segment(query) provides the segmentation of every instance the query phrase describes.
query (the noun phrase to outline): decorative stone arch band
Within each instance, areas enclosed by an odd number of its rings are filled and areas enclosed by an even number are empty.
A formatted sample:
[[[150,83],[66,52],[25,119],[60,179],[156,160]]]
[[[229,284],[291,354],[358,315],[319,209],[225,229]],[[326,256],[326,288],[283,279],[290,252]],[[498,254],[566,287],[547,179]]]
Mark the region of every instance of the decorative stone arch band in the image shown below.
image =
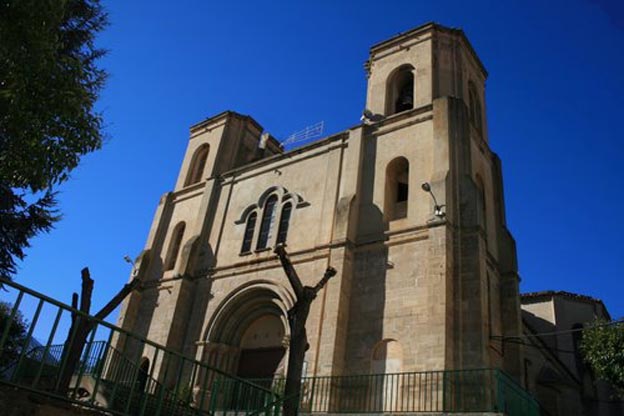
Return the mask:
[[[221,302],[208,322],[203,339],[204,343],[216,343],[234,346],[239,345],[244,331],[254,320],[264,315],[270,314],[278,316],[281,320],[284,326],[286,336],[289,336],[289,328],[287,320],[287,312],[295,304],[294,296],[286,287],[268,280],[254,280],[244,284],[232,292]]]
[[[300,194],[293,192],[289,192],[286,188],[279,186],[272,186],[263,192],[258,199],[258,201],[248,206],[242,211],[240,216],[235,222],[236,225],[244,224],[251,212],[262,209],[267,199],[272,195],[276,195],[281,204],[291,201],[293,202],[294,208],[302,208],[310,205]]]

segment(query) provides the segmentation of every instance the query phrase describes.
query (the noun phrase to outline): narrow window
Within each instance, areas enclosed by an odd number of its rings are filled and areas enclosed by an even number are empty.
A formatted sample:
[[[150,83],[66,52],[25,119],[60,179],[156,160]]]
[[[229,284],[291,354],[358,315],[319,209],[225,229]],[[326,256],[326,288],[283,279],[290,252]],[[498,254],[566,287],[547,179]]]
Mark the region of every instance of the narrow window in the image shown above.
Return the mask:
[[[209,151],[209,145],[204,144],[197,150],[193,156],[185,184],[187,186],[201,181],[206,164]]]
[[[241,249],[241,253],[248,253],[251,249],[254,232],[257,218],[257,212],[252,212],[248,217],[245,230],[242,247]]]
[[[179,252],[185,229],[185,222],[177,224],[172,234],[167,259],[165,263],[165,270],[171,270],[175,268],[176,263]]]
[[[287,203],[282,207],[282,211],[278,230],[277,243],[285,243],[287,239],[289,224],[292,208],[292,203]]]
[[[260,231],[257,244],[256,249],[262,249],[266,248],[269,241],[271,237],[271,233],[275,219],[276,214],[275,209],[277,201],[277,195],[271,195],[267,200],[265,204],[262,218]]]
[[[471,81],[469,84],[469,116],[471,123],[474,123],[475,117],[475,106],[476,94],[475,90],[474,85]]]
[[[487,233],[488,225],[486,196],[486,192],[483,181],[480,175],[476,174],[476,184],[480,195],[478,196],[480,204],[479,210],[479,214],[480,214],[483,227],[486,234],[486,241],[487,239]]]
[[[476,129],[480,131],[482,126],[481,122],[482,118],[481,102],[478,96],[476,88],[473,82],[471,80],[469,83],[470,119]]]
[[[407,214],[409,191],[409,163],[405,157],[399,157],[390,162],[387,167],[386,172],[385,204],[385,215],[387,219],[391,221],[396,219],[405,218]]]
[[[477,130],[481,131],[482,129],[482,116],[481,101],[477,98],[476,97],[475,108],[475,125],[477,129]]]

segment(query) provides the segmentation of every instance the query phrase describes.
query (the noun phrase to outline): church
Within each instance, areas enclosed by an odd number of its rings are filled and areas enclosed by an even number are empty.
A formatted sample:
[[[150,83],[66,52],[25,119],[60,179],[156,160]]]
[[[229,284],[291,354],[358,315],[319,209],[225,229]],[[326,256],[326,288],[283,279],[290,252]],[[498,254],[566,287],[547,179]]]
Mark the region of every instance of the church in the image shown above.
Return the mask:
[[[285,376],[290,337],[287,316],[296,299],[273,248],[282,242],[304,284],[313,286],[331,265],[337,272],[312,303],[307,324],[309,348],[305,354],[304,377],[344,376],[480,369],[499,369],[520,385],[530,386],[522,344],[504,341],[524,332],[515,242],[506,224],[501,160],[490,148],[485,103],[486,70],[463,31],[428,23],[372,46],[365,66],[367,80],[366,109],[361,123],[306,145],[288,151],[254,118],[228,110],[191,126],[188,144],[175,187],[160,199],[146,243],[136,263],[136,272],[144,284],[141,291],[133,293],[123,305],[118,326],[212,366],[245,379],[275,379]]]

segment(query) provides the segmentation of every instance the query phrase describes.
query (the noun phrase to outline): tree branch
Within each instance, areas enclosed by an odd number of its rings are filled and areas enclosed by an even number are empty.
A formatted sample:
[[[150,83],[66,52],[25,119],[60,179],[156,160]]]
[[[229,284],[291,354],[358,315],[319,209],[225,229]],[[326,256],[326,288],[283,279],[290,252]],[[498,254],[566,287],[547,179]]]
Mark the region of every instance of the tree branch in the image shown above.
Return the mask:
[[[303,296],[303,286],[300,279],[291,262],[285,249],[285,246],[282,242],[275,247],[274,252],[279,258],[283,268],[292,287],[298,300]]]
[[[313,288],[315,294],[316,293],[317,293],[324,287],[331,277],[335,276],[337,272],[334,268],[330,266],[330,267],[327,268],[323,277]]]
[[[102,320],[106,318],[124,299],[128,294],[137,288],[140,284],[140,279],[135,278],[129,283],[124,285],[122,289],[94,316],[97,320]]]

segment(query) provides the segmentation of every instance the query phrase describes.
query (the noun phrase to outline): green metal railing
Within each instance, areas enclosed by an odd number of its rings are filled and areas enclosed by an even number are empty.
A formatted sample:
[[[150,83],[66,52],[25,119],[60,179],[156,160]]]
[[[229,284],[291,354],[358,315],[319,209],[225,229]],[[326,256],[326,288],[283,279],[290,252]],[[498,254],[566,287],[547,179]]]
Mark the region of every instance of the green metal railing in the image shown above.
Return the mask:
[[[503,412],[509,416],[539,416],[539,405],[535,400],[502,371],[495,369],[473,369],[475,370],[437,371],[351,376],[303,377],[299,403],[300,411],[304,413],[449,413],[472,412]],[[281,395],[284,390],[285,379],[281,378],[273,379],[252,379],[251,382],[272,390]]]
[[[107,413],[126,416],[193,415],[213,415],[218,412],[229,412],[234,416],[251,414],[276,415],[279,410],[280,397],[276,392],[230,375],[106,322],[98,320],[65,304],[11,281],[0,279],[3,289],[2,298],[11,302],[13,306],[9,314],[0,318],[0,363],[6,363],[0,370],[0,382],[94,408],[105,409]],[[88,319],[94,324],[81,353],[80,360],[72,377],[68,394],[59,394],[59,383],[67,365],[65,353],[76,340],[74,334],[66,335],[73,315]],[[29,309],[28,324],[25,332],[15,339],[18,313]],[[41,347],[31,348],[34,335],[47,341]],[[11,348],[12,354],[7,365],[6,346],[18,342],[21,348]]]
[[[0,363],[6,363],[10,354],[10,362],[0,369],[0,382],[94,408],[104,409],[110,414],[127,416],[194,415],[253,416],[257,415],[278,416],[285,401],[283,378],[252,380],[244,380],[230,375],[110,324],[93,318],[64,304],[15,283],[0,279],[5,291],[1,295],[3,299],[10,298],[13,306],[8,316],[0,316]],[[536,400],[503,372],[496,369],[453,370],[350,376],[307,377],[302,379],[299,407],[301,413],[431,413],[498,412],[511,416],[539,416],[540,409]],[[90,320],[96,324],[89,334],[70,384],[69,394],[58,394],[60,376],[67,365],[64,353],[74,341],[73,336],[65,343],[72,313]],[[28,326],[18,341],[22,348],[15,349],[14,328],[19,309],[30,311]],[[34,335],[47,341],[41,346],[31,348]],[[3,347],[12,341],[11,354]]]
[[[511,416],[521,415],[532,416],[538,416],[542,413],[542,409],[537,400],[519,385],[504,372],[500,371],[497,374],[497,409]]]

